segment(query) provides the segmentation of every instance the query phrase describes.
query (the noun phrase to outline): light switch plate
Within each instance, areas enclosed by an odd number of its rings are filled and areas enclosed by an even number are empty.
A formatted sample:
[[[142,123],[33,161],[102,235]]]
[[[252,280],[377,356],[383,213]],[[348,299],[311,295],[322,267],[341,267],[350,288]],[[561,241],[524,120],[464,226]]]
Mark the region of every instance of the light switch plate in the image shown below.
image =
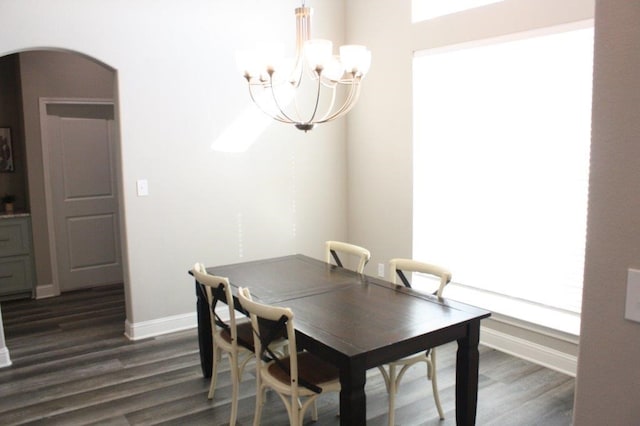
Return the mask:
[[[625,313],[625,319],[633,321],[640,322],[640,270],[628,269],[627,289]]]
[[[140,196],[148,196],[148,181],[145,179],[139,179],[141,180],[137,180],[137,195]]]

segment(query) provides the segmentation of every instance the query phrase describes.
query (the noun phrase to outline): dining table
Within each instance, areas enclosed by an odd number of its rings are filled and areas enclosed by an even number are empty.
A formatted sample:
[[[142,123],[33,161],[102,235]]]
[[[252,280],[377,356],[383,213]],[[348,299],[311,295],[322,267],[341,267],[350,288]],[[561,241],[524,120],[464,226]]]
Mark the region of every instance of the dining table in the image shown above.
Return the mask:
[[[362,274],[301,254],[209,267],[207,273],[228,278],[235,296],[239,287],[249,288],[253,299],[266,304],[289,307],[293,310],[298,350],[306,350],[335,365],[340,372],[340,425],[366,425],[366,399],[365,386],[367,370],[431,348],[451,342],[457,342],[455,399],[456,405],[456,424],[461,425],[475,425],[478,391],[479,341],[481,320],[490,316],[489,311],[389,282],[381,278]],[[198,330],[201,365],[204,377],[210,377],[212,356],[210,311],[206,297],[196,283]],[[237,300],[235,306],[241,309]]]

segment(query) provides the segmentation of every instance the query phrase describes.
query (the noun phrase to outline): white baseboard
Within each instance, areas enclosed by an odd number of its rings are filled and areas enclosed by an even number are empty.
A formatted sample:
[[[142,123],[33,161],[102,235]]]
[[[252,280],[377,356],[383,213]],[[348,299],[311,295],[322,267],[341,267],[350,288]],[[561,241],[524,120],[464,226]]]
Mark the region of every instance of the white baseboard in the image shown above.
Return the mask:
[[[483,326],[481,330],[481,336],[480,343],[484,345],[574,377],[576,376],[577,366],[577,357],[524,339]],[[135,323],[125,321],[125,336],[131,340],[139,340],[197,327],[197,316],[194,312],[186,314],[162,318],[154,320]],[[0,349],[0,366],[2,366],[2,353]],[[225,315],[225,310],[221,310],[220,314]],[[6,359],[10,363],[7,350]]]
[[[11,365],[12,363],[10,359],[9,351],[7,347],[2,347],[4,348],[0,348],[0,368],[7,367]]]
[[[197,317],[196,312],[192,313],[167,317],[154,320],[134,323],[125,320],[125,336],[131,340],[138,340],[153,337],[160,335],[185,330],[197,327]]]
[[[59,292],[55,291],[54,286],[53,284],[48,284],[46,285],[40,285],[36,286],[35,291],[35,295],[36,299],[40,299],[53,297],[59,295]]]
[[[480,343],[484,345],[506,353],[510,354],[571,376],[576,378],[577,366],[577,357],[551,348],[492,329],[482,326],[481,333]]]

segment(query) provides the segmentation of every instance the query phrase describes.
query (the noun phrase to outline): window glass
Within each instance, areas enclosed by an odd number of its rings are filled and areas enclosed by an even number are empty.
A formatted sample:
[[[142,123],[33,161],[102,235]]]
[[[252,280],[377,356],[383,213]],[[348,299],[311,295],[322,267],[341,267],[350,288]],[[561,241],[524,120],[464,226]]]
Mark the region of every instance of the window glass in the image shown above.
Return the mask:
[[[453,282],[564,310],[579,312],[581,305],[587,213],[593,50],[593,28],[589,27],[462,48],[416,53],[414,60],[414,257],[444,266],[453,271]]]
[[[504,0],[412,0],[412,21],[417,22],[434,18],[486,5],[503,1]]]

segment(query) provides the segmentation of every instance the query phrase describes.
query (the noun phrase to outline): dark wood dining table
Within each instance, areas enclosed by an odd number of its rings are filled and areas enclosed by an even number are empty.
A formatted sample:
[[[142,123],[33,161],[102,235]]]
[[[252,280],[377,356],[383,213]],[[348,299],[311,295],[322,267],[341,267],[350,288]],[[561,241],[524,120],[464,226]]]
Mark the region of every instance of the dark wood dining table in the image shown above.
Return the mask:
[[[478,350],[481,320],[490,316],[488,311],[450,300],[423,293],[373,277],[361,274],[302,255],[294,255],[206,268],[210,274],[228,277],[235,292],[239,286],[249,288],[254,299],[263,303],[288,307],[293,310],[298,345],[337,366],[340,371],[340,424],[353,426],[366,424],[366,404],[365,383],[367,370],[412,354],[450,342],[457,341],[456,382],[456,419],[458,425],[475,425],[477,400],[479,355]],[[211,377],[211,331],[206,299],[196,284],[200,352],[203,375]]]

